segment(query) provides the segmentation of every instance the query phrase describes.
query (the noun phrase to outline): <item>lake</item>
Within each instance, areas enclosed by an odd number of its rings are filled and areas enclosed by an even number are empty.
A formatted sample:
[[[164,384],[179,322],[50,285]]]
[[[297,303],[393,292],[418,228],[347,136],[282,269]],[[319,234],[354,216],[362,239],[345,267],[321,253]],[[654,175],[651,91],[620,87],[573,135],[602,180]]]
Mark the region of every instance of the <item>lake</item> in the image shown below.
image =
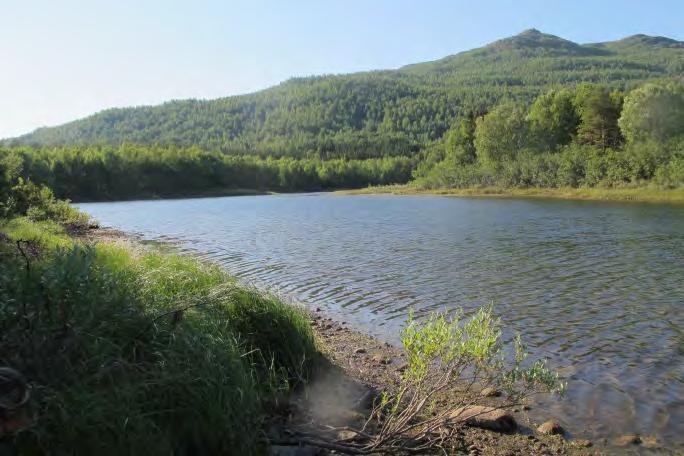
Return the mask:
[[[535,410],[543,410],[542,418],[555,417],[578,437],[595,438],[631,433],[656,436],[670,447],[684,450],[684,206],[533,199],[491,199],[412,196],[347,196],[332,194],[279,195],[81,204],[77,205],[105,225],[139,235],[144,239],[176,242],[180,249],[218,263],[246,282],[325,312],[381,339],[394,342],[411,307],[420,316],[432,311],[462,307],[467,311],[491,302],[505,325],[507,339],[519,331],[533,356],[545,357],[569,384],[566,398],[543,401]]]

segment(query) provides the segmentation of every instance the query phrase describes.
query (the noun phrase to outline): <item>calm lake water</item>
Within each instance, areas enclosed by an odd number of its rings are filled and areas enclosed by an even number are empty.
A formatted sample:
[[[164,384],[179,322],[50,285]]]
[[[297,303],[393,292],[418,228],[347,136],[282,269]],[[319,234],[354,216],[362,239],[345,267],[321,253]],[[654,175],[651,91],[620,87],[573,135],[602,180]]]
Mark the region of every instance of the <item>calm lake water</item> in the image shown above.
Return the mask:
[[[562,400],[545,401],[544,417],[554,416],[576,435],[590,438],[609,437],[625,433],[659,436],[671,449],[684,450],[684,206],[547,200],[479,199],[436,197],[342,196],[329,193],[85,204],[78,205],[105,225],[140,235],[144,239],[177,242],[181,248],[218,263],[247,282],[324,310],[384,340],[394,341],[411,307],[421,316],[430,311],[462,307],[468,310],[492,302],[510,334],[520,332],[534,355],[547,358],[569,383],[568,395]]]

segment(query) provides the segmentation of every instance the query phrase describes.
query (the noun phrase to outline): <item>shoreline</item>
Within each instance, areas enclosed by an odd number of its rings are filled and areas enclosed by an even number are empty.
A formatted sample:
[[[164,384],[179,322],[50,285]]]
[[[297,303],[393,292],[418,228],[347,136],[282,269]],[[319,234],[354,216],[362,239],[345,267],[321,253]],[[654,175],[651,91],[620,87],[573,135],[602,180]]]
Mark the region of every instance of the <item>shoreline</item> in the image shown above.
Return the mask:
[[[312,326],[318,338],[322,338],[323,343],[321,348],[325,357],[341,369],[352,382],[360,382],[369,389],[386,390],[398,384],[400,377],[406,366],[405,354],[403,349],[381,341],[349,326],[343,321],[337,321],[314,309],[308,312],[312,320]],[[532,407],[526,406],[508,411],[519,427],[512,433],[507,433],[467,426],[463,428],[460,437],[471,455],[507,455],[530,454],[559,455],[592,455],[603,454],[604,444],[597,448],[592,441],[574,437],[569,433],[565,435],[545,435],[535,431],[541,423],[532,420],[527,412]],[[494,397],[481,399],[479,404],[498,408],[501,399]]]
[[[440,196],[486,198],[517,199],[553,199],[583,201],[626,202],[649,203],[684,204],[684,188],[667,190],[643,187],[639,188],[497,188],[499,187],[452,189],[419,189],[406,185],[391,185],[393,186],[368,187],[361,189],[333,191],[338,195],[379,195],[416,196]]]
[[[343,420],[343,425],[358,424],[353,421],[360,416],[354,405],[363,397],[393,388],[398,384],[405,365],[405,354],[402,349],[377,339],[353,327],[344,321],[330,317],[319,308],[312,309],[298,304],[291,304],[303,311],[310,321],[322,358],[319,362],[312,380],[300,391],[295,391],[285,408],[288,419],[277,413],[267,419],[270,440],[273,445],[272,455],[309,454],[338,454],[327,452],[311,453],[304,452],[305,446],[301,453],[290,453],[293,444],[281,445],[288,424],[319,420],[323,423]],[[570,433],[564,437],[560,435],[544,435],[534,431],[540,423],[533,422],[526,412],[530,407],[511,409],[510,414],[518,424],[518,430],[513,433],[504,433],[472,427],[464,427],[459,437],[472,455],[503,455],[526,454],[571,455],[587,455],[602,454],[590,441],[573,437]],[[77,236],[89,242],[126,242],[134,245],[142,242],[137,236],[113,228],[93,228]],[[482,398],[481,405],[497,407],[499,399],[495,398]],[[334,395],[329,394],[331,389],[335,391]],[[300,446],[306,442],[296,442]],[[331,416],[330,409],[335,411]]]
[[[267,190],[247,189],[243,189],[212,189],[207,191],[187,194],[183,193],[175,194],[161,195],[152,193],[137,195],[131,198],[105,199],[68,199],[69,202],[73,204],[126,202],[145,201],[177,200],[188,199],[227,197],[250,196],[258,196],[278,194],[279,193]]]
[[[146,194],[124,199],[96,199],[92,200],[82,199],[69,200],[73,204],[108,203],[124,202],[178,200],[191,199],[250,196],[289,195],[320,193],[342,196],[375,195],[416,196],[436,196],[493,199],[542,199],[577,201],[667,204],[684,204],[684,187],[673,189],[663,189],[646,187],[608,188],[511,188],[489,187],[423,189],[415,188],[406,183],[386,186],[373,186],[361,188],[323,189],[318,190],[283,192],[249,189],[225,189],[205,192],[171,195]]]

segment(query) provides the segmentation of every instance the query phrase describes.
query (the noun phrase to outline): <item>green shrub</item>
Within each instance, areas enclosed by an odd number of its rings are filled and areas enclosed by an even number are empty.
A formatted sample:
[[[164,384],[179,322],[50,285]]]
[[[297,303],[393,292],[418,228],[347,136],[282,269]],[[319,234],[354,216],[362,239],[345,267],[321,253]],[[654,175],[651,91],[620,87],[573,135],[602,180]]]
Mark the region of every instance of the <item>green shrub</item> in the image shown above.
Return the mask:
[[[556,374],[548,370],[543,359],[529,362],[519,337],[509,351],[502,340],[500,320],[494,317],[491,307],[483,307],[466,318],[462,311],[450,313],[432,313],[426,321],[415,321],[412,313],[400,337],[407,354],[408,365],[396,390],[383,393],[373,409],[374,426],[366,426],[360,432],[365,441],[349,443],[350,453],[355,450],[360,454],[379,453],[386,454],[427,453],[438,448],[443,450],[453,444],[459,427],[464,425],[467,417],[477,416],[492,409],[476,405],[482,400],[480,392],[484,388],[493,387],[505,392],[504,398],[496,407],[509,408],[521,405],[531,395],[543,393],[563,393],[565,387]],[[447,403],[448,407],[438,406]]]
[[[88,225],[90,217],[71,206],[68,201],[56,199],[50,189],[43,185],[38,185],[20,177],[5,191],[4,200],[0,201],[1,216],[5,217],[20,216],[27,216],[31,219],[37,221],[50,220],[80,228]]]
[[[667,188],[676,188],[684,186],[684,157],[675,157],[667,163],[661,166],[656,170],[654,180],[660,186]]]

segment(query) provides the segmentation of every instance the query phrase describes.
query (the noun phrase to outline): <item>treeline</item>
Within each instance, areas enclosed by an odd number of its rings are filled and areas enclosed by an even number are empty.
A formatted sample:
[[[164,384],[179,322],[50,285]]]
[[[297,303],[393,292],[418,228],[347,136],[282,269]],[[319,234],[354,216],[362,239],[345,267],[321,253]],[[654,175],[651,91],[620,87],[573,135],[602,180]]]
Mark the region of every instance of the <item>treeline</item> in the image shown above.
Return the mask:
[[[17,185],[18,180],[46,186],[59,198],[69,198],[73,200],[112,200],[150,197],[187,196],[237,190],[276,191],[309,191],[405,183],[410,179],[415,160],[405,157],[391,157],[361,160],[334,159],[330,160],[283,158],[260,158],[252,156],[234,156],[194,148],[154,147],[125,145],[118,147],[109,146],[91,147],[37,148],[28,147],[0,149],[0,172],[13,178],[5,178],[5,187]]]
[[[651,181],[666,188],[684,185],[684,85],[672,81],[646,84],[625,94],[618,91],[610,91],[601,85],[582,84],[573,89],[552,90],[537,97],[530,107],[511,101],[505,101],[486,113],[471,112],[451,128],[442,140],[433,144],[415,173],[416,185],[423,188],[488,186],[515,187],[567,187],[640,185]]]

